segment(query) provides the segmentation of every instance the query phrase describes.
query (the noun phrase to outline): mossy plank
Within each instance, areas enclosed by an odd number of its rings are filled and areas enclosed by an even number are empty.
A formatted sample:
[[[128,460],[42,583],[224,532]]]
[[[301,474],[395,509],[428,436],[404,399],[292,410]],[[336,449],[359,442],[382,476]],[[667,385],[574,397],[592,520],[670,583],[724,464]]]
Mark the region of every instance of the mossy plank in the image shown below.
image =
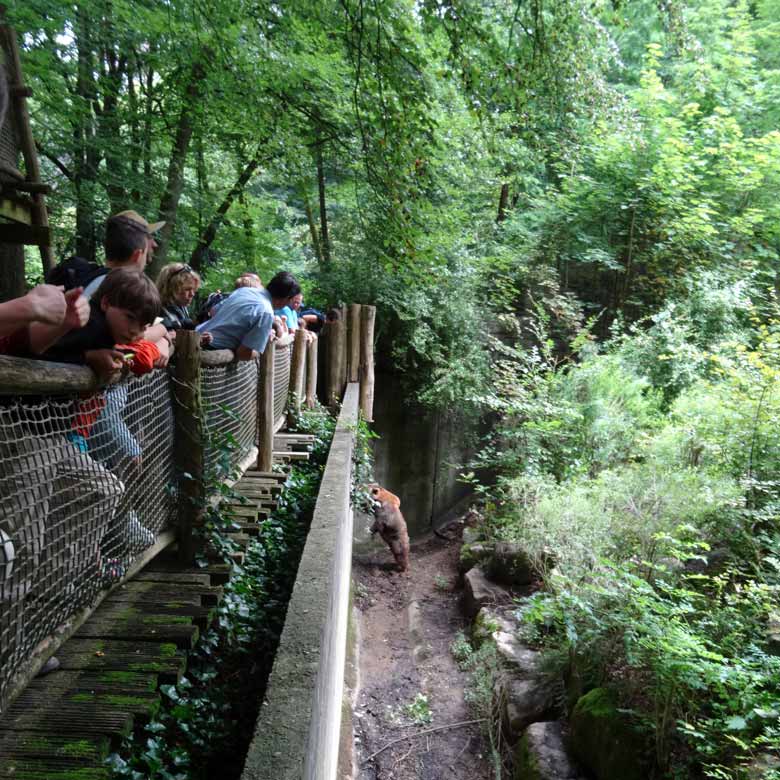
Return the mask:
[[[247,505],[233,503],[227,505],[229,512],[236,516],[236,517],[256,519],[258,514],[258,509],[256,505],[248,504]]]
[[[140,615],[126,620],[122,618],[104,614],[99,610],[83,625],[75,635],[76,638],[109,638],[117,640],[124,640],[172,642],[182,649],[191,649],[195,644],[199,635],[198,627],[193,625],[189,618],[166,615]],[[149,621],[149,617],[155,618]]]
[[[77,735],[69,737],[61,734],[47,734],[35,732],[27,732],[7,731],[0,736],[0,756],[3,756],[3,765],[9,759],[17,759],[22,757],[55,758],[99,764],[106,758],[110,750],[110,738],[105,735],[93,735],[83,738]]]
[[[96,706],[94,702],[73,702],[68,704],[59,697],[52,702],[43,701],[38,703],[35,709],[21,710],[16,703],[4,714],[0,734],[0,739],[10,732],[35,732],[77,736],[79,738],[87,738],[91,735],[126,736],[133,730],[133,712],[113,706]]]
[[[177,682],[184,671],[186,658],[181,654],[176,652],[176,644],[166,643],[113,640],[104,640],[93,638],[74,638],[57,650],[57,656],[63,669],[77,669],[95,671],[108,670],[138,672],[154,672],[159,674],[164,682]],[[172,646],[175,652],[169,652]]]
[[[39,759],[21,758],[3,762],[0,766],[0,780],[108,780],[111,775],[111,769],[101,766],[87,766],[75,760],[61,759]]]
[[[144,570],[136,575],[132,580],[136,582],[152,582],[175,585],[183,584],[185,585],[210,586],[210,579],[208,574],[200,572],[165,572]]]
[[[210,606],[218,603],[222,591],[221,587],[207,586],[181,585],[165,585],[155,582],[141,582],[131,581],[107,596],[106,601],[111,603],[132,601],[162,603],[169,602],[200,603],[204,606]],[[197,597],[198,601],[192,601]]]
[[[108,691],[121,693],[154,692],[157,688],[157,678],[155,674],[144,674],[121,670],[97,672],[59,669],[56,673],[50,674],[45,677],[34,679],[25,690],[38,691],[56,691],[64,689],[76,691]]]
[[[94,714],[106,720],[113,709],[149,718],[159,707],[159,696],[156,692],[142,691],[93,690],[53,689],[47,691],[35,690],[27,688],[7,711],[3,717],[18,721],[21,728],[29,721],[28,715],[45,724],[55,723],[62,719],[81,718],[85,713],[89,715]]]
[[[160,621],[164,621],[167,615],[176,619],[170,623],[177,623],[192,622],[202,630],[211,622],[213,608],[175,602],[155,603],[144,602],[143,604],[130,605],[120,602],[102,604],[98,611],[99,616],[126,616],[131,614],[138,618],[148,621],[150,616],[156,616]]]

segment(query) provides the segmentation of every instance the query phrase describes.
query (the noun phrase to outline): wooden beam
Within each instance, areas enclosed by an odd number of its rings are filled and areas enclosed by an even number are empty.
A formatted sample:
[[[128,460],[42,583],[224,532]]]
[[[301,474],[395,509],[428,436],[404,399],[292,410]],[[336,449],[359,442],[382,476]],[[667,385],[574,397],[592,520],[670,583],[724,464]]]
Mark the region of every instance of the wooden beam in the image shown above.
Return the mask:
[[[15,224],[0,224],[0,243],[29,245],[46,246],[51,246],[51,231],[49,227],[13,223]]]
[[[4,217],[19,223],[29,225],[33,225],[32,212],[32,204],[28,201],[18,199],[2,195],[0,198],[0,217]]]

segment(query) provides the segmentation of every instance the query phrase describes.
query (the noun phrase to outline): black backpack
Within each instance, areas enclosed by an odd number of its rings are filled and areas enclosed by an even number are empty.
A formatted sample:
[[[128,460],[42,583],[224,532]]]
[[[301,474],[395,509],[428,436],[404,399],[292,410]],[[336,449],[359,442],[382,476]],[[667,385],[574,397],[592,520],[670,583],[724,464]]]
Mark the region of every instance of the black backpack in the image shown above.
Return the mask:
[[[96,278],[109,272],[109,268],[77,256],[72,256],[62,261],[47,274],[45,279],[46,283],[63,286],[66,291],[78,287],[85,287]]]

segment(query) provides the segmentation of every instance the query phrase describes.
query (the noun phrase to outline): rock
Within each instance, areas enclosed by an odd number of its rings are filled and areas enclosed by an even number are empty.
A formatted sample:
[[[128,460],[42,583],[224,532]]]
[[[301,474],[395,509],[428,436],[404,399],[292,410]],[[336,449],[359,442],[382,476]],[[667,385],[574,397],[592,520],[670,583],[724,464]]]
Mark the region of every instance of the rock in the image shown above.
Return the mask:
[[[494,546],[492,553],[486,558],[485,569],[488,577],[498,583],[509,586],[523,586],[531,584],[534,579],[534,568],[530,557],[522,547],[516,543],[500,542]]]
[[[511,678],[497,684],[495,693],[498,697],[504,725],[513,743],[528,726],[539,721],[548,720],[556,715],[556,689],[549,681],[541,678],[529,679],[515,679]]]
[[[462,539],[464,545],[472,545],[484,539],[482,532],[479,528],[467,526],[463,528]]]
[[[780,614],[776,611],[771,611],[768,617],[766,632],[767,648],[767,652],[771,655],[780,656]]]
[[[465,615],[472,619],[476,616],[481,608],[485,606],[506,603],[511,599],[509,595],[502,587],[490,582],[479,567],[474,567],[465,574],[462,608]]]
[[[763,780],[770,775],[770,772],[777,772],[780,768],[780,759],[770,754],[761,754],[750,763],[746,769],[746,776],[747,780]]]
[[[606,688],[595,688],[579,699],[570,717],[572,751],[575,758],[587,769],[592,772],[596,780],[645,780],[652,775],[649,758],[652,754],[652,749],[638,732],[632,728],[630,716],[618,710],[616,696]]]
[[[492,551],[493,547],[482,543],[474,543],[470,544],[465,544],[461,547],[458,565],[458,569],[461,574],[464,574],[475,566],[480,564]]]
[[[472,626],[471,632],[473,643],[478,649],[486,640],[493,639],[500,632],[512,634],[516,628],[516,623],[511,619],[494,610],[487,607],[483,607],[479,611]]]
[[[514,632],[498,631],[494,637],[497,653],[503,664],[514,676],[523,679],[531,679],[539,676],[541,672],[541,652],[529,648],[520,641]]]
[[[513,780],[582,780],[582,776],[578,771],[566,752],[561,723],[555,721],[533,723],[527,728],[517,746],[514,756]]]

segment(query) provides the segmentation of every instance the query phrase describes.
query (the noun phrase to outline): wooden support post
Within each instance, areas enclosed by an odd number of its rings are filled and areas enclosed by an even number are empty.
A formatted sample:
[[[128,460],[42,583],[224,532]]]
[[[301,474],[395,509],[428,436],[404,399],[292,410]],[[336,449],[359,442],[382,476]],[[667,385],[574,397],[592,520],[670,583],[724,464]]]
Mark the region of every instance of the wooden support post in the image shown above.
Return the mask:
[[[340,402],[348,380],[348,307],[345,303],[341,308],[342,313],[341,317],[342,327],[340,333],[341,342],[339,349],[341,356],[341,372],[339,392],[339,402]]]
[[[346,357],[345,352],[346,342],[345,335],[346,323],[342,320],[336,320],[329,323],[328,328],[328,342],[327,346],[328,354],[327,401],[328,406],[335,408],[341,401],[343,386],[344,366]]]
[[[28,180],[33,183],[40,183],[40,169],[26,99],[27,91],[23,81],[23,74],[20,55],[15,30],[8,25],[0,25],[0,35],[5,38],[4,47],[10,58],[10,66],[17,80],[15,92],[12,96],[9,112],[15,116],[19,142],[24,159]],[[33,195],[33,204],[36,225],[44,228],[48,227],[48,217],[44,195],[38,193]],[[40,250],[43,270],[45,275],[55,265],[52,246],[40,244]]]
[[[360,365],[360,409],[363,419],[369,422],[373,421],[374,385],[374,331],[376,307],[363,305],[361,313],[361,345],[360,352],[361,356]]]
[[[202,525],[205,507],[203,410],[201,392],[200,335],[193,331],[182,330],[177,336],[173,382],[175,425],[174,454],[178,483],[178,525],[179,559],[185,565],[193,565],[196,551],[194,530]]]
[[[292,415],[299,413],[303,400],[307,341],[306,332],[302,329],[298,329],[295,333],[291,362],[289,389],[288,413]]]
[[[348,382],[359,382],[360,353],[361,304],[351,304],[348,309]]]
[[[270,472],[272,468],[274,425],[274,362],[275,346],[274,342],[269,342],[259,360],[260,373],[258,377],[257,394],[258,447],[257,471]]]
[[[306,383],[306,404],[307,408],[314,408],[317,394],[318,364],[318,352],[319,338],[309,342],[306,353],[307,370]]]

